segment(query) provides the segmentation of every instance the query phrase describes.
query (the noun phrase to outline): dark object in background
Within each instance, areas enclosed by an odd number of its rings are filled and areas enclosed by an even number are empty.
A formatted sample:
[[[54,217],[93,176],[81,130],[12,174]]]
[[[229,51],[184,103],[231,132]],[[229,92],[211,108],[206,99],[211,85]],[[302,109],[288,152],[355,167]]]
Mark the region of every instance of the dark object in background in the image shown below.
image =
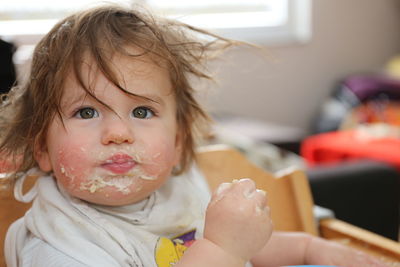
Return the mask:
[[[7,93],[16,82],[16,74],[15,67],[13,61],[13,55],[16,49],[14,45],[10,43],[0,39],[0,94]]]
[[[376,233],[391,239],[398,241],[400,220],[400,178],[399,174],[394,167],[382,162],[367,160],[361,160],[359,161],[344,162],[340,164],[314,167],[307,171],[314,200],[317,205],[330,209],[335,213],[336,218]]]
[[[377,74],[360,74],[356,75],[351,75],[342,80],[335,88],[331,95],[322,106],[313,124],[312,133],[321,133],[338,130],[343,120],[354,108],[371,101],[378,103],[381,102],[386,103],[390,101],[400,101],[400,80],[386,76]]]

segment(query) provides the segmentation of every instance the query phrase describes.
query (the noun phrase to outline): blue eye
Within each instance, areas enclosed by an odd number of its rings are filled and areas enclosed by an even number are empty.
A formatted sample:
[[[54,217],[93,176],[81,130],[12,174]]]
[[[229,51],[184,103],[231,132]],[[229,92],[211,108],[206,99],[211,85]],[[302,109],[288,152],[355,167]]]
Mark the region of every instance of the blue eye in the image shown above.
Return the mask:
[[[133,117],[142,119],[146,119],[150,118],[154,116],[154,112],[149,108],[145,107],[136,107],[132,112]]]
[[[96,117],[98,117],[98,112],[94,109],[89,107],[85,107],[78,110],[75,114],[75,116],[84,119],[90,119]]]

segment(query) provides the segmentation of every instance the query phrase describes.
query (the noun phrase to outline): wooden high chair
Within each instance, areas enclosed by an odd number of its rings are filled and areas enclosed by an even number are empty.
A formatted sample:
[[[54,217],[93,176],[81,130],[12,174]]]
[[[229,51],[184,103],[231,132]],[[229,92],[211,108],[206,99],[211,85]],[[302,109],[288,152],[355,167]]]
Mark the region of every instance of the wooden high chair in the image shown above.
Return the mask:
[[[256,182],[258,188],[263,189],[267,192],[273,222],[276,230],[287,231],[303,231],[345,244],[365,251],[385,261],[389,262],[391,266],[400,266],[400,244],[393,241],[346,223],[336,219],[325,219],[319,222],[319,227],[314,219],[313,208],[313,202],[307,178],[303,172],[298,170],[286,173],[276,177],[251,163],[239,152],[226,146],[216,145],[201,148],[197,153],[199,166],[206,177],[211,189],[215,189],[221,182],[230,182],[234,179],[251,178]],[[0,266],[5,266],[3,252],[3,246],[5,234],[8,227],[12,222],[23,215],[30,206],[17,202],[10,191],[2,191],[0,195],[0,238],[1,245]]]
[[[215,145],[201,148],[197,153],[198,159],[198,165],[206,177],[210,187],[213,191],[221,182],[230,182],[234,179],[246,178],[250,178],[254,180],[258,188],[267,191],[268,201],[271,211],[271,215],[275,230],[286,231],[301,231],[320,236],[327,239],[345,244],[364,251],[377,257],[384,261],[388,262],[390,266],[400,266],[400,243],[391,240],[334,218],[323,219],[317,223],[314,219],[313,208],[314,206],[308,180],[304,172],[299,170],[283,173],[277,177],[256,166],[245,158],[240,152],[224,145]]]

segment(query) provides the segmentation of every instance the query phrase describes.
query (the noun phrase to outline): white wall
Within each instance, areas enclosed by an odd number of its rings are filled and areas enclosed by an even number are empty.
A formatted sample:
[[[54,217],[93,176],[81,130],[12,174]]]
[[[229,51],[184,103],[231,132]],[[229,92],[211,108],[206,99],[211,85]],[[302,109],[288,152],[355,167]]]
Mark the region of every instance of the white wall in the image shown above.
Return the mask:
[[[209,106],[213,111],[254,117],[263,121],[296,127],[308,131],[312,121],[316,115],[321,104],[329,95],[337,81],[349,74],[370,71],[381,71],[389,59],[400,51],[400,1],[396,0],[313,0],[313,38],[308,44],[268,48],[268,55],[246,49],[235,49],[224,56],[224,62],[218,62],[218,76],[219,84],[208,93],[210,99]]]

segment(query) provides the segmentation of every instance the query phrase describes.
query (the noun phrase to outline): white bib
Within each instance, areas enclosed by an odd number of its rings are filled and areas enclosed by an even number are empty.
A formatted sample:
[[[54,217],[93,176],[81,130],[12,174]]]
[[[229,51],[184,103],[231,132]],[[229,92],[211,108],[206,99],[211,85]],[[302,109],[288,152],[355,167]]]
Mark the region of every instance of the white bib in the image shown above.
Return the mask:
[[[25,215],[11,226],[7,234],[5,247],[7,266],[11,267],[18,266],[19,257],[23,257],[24,244],[33,236],[42,240],[64,254],[88,266],[157,266],[161,267],[168,266],[178,260],[185,249],[196,239],[202,236],[204,220],[204,213],[209,200],[209,195],[208,187],[203,177],[195,167],[188,172],[179,176],[172,177],[158,190],[145,200],[135,204],[117,207],[94,205],[70,196],[57,184],[52,176],[43,176],[39,178],[36,185],[24,200],[34,199],[32,207]],[[16,186],[21,187],[23,180]]]

